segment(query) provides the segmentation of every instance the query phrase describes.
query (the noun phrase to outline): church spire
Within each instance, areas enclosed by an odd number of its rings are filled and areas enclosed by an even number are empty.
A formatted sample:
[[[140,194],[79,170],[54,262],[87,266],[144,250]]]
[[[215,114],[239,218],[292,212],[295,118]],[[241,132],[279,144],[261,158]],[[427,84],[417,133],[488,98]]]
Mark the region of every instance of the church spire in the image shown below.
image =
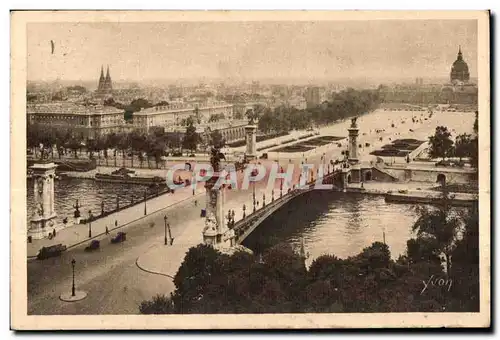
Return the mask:
[[[106,79],[106,80],[110,80],[109,65],[107,66]]]
[[[461,47],[459,44],[459,49],[457,59],[461,60],[462,58],[463,60],[462,54]]]
[[[101,68],[100,79],[104,79],[104,75],[103,66],[101,66]]]

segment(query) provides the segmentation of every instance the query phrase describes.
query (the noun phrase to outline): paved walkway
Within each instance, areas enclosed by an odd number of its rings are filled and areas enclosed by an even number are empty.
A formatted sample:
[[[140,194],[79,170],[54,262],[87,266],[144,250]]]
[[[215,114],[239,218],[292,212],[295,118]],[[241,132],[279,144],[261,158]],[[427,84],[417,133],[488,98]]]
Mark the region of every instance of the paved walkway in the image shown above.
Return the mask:
[[[144,215],[144,203],[136,205],[91,222],[92,238],[88,238],[89,228],[89,224],[84,224],[72,225],[56,232],[56,237],[50,240],[49,239],[33,240],[33,242],[27,244],[27,254],[28,258],[35,257],[41,248],[57,244],[63,244],[70,248],[100,237],[104,236],[106,227],[111,232],[143,218],[153,213],[173,206],[183,201],[193,199],[205,194],[203,183],[199,183],[196,189],[195,196],[193,195],[191,186],[176,190],[174,194],[166,194],[150,199],[146,203],[146,211],[147,215]]]

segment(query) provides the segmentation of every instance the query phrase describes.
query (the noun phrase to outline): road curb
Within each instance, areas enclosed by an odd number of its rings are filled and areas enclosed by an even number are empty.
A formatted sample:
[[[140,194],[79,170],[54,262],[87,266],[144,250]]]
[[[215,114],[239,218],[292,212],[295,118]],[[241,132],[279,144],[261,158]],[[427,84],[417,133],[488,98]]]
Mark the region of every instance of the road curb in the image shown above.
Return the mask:
[[[135,263],[138,268],[143,271],[150,274],[164,276],[169,278],[173,280],[175,278],[171,275],[167,274],[156,271],[151,270],[147,269],[139,264],[141,256],[140,256],[136,259]]]
[[[144,216],[144,215],[138,218],[120,226],[107,230],[110,232],[113,231],[118,230],[143,219],[158,212],[168,209],[184,202],[186,202],[200,196],[206,194],[202,192],[179,201],[172,204],[168,206],[154,211]],[[107,234],[103,232],[85,240],[74,244],[66,247],[66,251],[67,250],[74,248],[92,240],[99,238]],[[28,261],[32,261],[37,259],[37,255],[33,256],[27,256]]]

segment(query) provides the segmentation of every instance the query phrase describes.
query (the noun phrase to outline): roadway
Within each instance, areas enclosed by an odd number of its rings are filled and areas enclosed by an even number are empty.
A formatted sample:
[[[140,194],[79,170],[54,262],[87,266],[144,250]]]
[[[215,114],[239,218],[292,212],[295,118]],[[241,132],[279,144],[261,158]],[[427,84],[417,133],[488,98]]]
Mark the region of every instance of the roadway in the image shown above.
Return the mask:
[[[186,223],[202,223],[200,216],[200,206],[205,205],[204,196],[198,199],[199,206],[195,207],[193,201],[186,201],[172,208],[151,215],[122,229],[127,232],[127,240],[120,244],[111,244],[110,239],[114,233],[103,238],[100,249],[94,252],[84,252],[86,244],[72,249],[63,253],[61,257],[48,259],[43,261],[28,261],[28,314],[119,314],[138,313],[138,306],[140,302],[160,292],[168,292],[173,291],[173,283],[169,278],[155,277],[152,281],[152,275],[141,271],[135,264],[136,258],[154,245],[164,243],[164,223],[163,216],[167,214],[173,237],[181,232]],[[76,261],[76,284],[78,289],[88,292],[87,298],[79,302],[69,303],[60,301],[58,297],[62,292],[71,290],[71,261],[74,257]],[[149,226],[154,221],[154,227]]]

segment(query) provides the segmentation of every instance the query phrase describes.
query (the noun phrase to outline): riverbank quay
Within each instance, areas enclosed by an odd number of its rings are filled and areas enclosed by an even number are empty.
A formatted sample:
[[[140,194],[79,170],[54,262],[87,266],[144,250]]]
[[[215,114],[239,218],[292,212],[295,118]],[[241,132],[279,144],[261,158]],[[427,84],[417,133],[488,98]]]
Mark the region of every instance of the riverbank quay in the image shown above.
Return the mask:
[[[102,237],[106,235],[106,227],[109,233],[115,232],[131,223],[138,221],[152,214],[172,207],[184,201],[193,200],[205,195],[204,183],[199,183],[196,188],[194,195],[192,186],[188,186],[180,189],[175,190],[175,193],[166,193],[143,202],[94,220],[90,223],[82,224],[72,224],[56,232],[56,236],[51,239],[32,240],[32,242],[27,244],[27,255],[28,259],[35,259],[39,251],[42,247],[46,247],[58,244],[63,244],[69,249]]]
[[[435,183],[414,183],[410,182],[404,183],[366,183],[360,184],[361,183],[350,184],[346,189],[346,193],[353,193],[384,196],[386,202],[390,203],[413,204],[437,204],[441,202],[442,198],[442,193],[432,189],[435,188]],[[454,206],[461,206],[468,207],[478,200],[476,194],[467,193],[449,192],[450,204]]]

